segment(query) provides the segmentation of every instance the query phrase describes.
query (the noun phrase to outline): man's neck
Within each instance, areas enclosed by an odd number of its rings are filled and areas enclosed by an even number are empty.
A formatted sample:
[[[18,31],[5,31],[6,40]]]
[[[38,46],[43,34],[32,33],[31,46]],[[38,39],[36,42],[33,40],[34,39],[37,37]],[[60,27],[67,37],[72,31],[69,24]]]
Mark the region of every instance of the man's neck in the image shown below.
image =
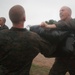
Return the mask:
[[[24,28],[24,24],[13,24],[13,27],[18,28]]]
[[[69,17],[66,19],[64,20],[67,22],[73,18]]]

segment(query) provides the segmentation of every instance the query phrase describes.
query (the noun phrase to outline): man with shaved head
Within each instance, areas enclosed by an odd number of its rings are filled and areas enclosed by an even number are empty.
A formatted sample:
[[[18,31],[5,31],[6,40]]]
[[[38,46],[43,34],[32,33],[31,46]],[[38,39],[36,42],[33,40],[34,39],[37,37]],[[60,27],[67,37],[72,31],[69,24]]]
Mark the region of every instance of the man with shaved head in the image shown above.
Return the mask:
[[[42,22],[40,26],[46,28],[56,28],[62,30],[67,30],[65,29],[70,30],[72,31],[70,32],[69,36],[66,36],[68,37],[64,40],[66,41],[61,41],[63,42],[58,44],[58,48],[56,49],[60,50],[60,56],[62,54],[61,51],[62,50],[69,50],[70,48],[71,51],[75,49],[74,45],[75,46],[74,44],[75,40],[74,39],[75,35],[75,31],[72,30],[75,30],[75,19],[72,19],[71,15],[72,13],[71,9],[69,7],[65,6],[64,6],[62,7],[61,7],[59,15],[60,15],[60,18],[61,20],[54,24],[51,24],[49,25],[44,22]],[[52,68],[50,70],[49,75],[65,75],[67,71],[68,72],[71,74],[69,75],[75,75],[75,63],[74,65],[75,61],[75,56],[71,56],[69,57],[56,57],[55,61]]]
[[[0,30],[9,29],[8,26],[5,25],[6,21],[7,20],[3,17],[0,17]]]
[[[9,11],[9,17],[12,23],[12,27],[7,31],[4,31],[0,32],[0,60],[1,68],[0,72],[2,72],[2,74],[0,74],[1,75],[30,75],[30,70],[33,59],[37,56],[40,51],[44,56],[49,57],[50,57],[50,56],[52,53],[53,52],[51,48],[50,50],[51,46],[51,44],[42,39],[40,36],[33,32],[29,31],[25,28],[24,27],[24,23],[26,20],[25,12],[24,8],[20,5],[16,5],[12,7]]]
[[[72,20],[72,17],[71,18],[72,10],[68,7],[66,6],[61,7],[59,15],[61,20],[58,21],[56,24],[47,24],[45,22],[43,22],[40,24],[41,27],[46,27],[46,28],[56,28],[56,27],[59,27],[61,28],[64,27],[65,25],[68,25],[65,22],[68,22]],[[70,26],[70,27],[72,27]],[[64,25],[64,26],[63,26]]]

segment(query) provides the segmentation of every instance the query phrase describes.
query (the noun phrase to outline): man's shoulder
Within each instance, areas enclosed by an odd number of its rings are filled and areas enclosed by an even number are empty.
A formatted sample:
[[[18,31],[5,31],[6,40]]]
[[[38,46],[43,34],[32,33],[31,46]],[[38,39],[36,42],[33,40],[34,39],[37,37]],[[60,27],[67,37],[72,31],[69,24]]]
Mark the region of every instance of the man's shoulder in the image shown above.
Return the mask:
[[[0,30],[0,34],[4,34],[8,33],[9,29],[3,29],[5,30]]]
[[[55,23],[55,24],[57,28],[61,28],[67,26],[66,22],[65,22],[61,20],[59,20],[59,21]]]
[[[0,33],[0,41],[3,41],[7,38],[9,37],[7,35],[9,30],[1,30]]]
[[[7,25],[3,25],[3,27],[1,28],[5,29],[9,29]]]
[[[34,40],[35,39],[40,39],[41,38],[37,33],[30,31],[30,38]]]

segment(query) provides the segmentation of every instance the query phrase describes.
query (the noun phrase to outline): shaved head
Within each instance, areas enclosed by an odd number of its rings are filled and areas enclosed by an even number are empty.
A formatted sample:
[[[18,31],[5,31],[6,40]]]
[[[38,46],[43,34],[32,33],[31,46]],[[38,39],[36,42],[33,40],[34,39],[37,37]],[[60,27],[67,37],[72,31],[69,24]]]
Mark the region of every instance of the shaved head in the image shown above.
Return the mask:
[[[16,5],[12,7],[9,11],[9,17],[12,22],[12,23],[16,24],[22,21],[25,21],[25,12],[24,8],[20,5]]]
[[[4,26],[6,21],[5,17],[0,17],[0,23],[1,27],[3,24]]]
[[[0,17],[0,19],[2,19],[5,25],[6,20],[5,17]]]
[[[67,6],[63,6],[63,7],[60,8],[62,9],[66,9],[71,16],[72,12],[71,8]]]

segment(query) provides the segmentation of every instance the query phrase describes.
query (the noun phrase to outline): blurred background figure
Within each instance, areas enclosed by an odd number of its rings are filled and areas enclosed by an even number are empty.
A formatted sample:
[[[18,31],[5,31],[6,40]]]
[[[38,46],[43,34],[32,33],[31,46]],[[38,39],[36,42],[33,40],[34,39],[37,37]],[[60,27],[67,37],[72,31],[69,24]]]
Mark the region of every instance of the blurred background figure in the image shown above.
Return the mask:
[[[0,30],[7,29],[9,29],[7,25],[5,25],[6,21],[7,20],[3,17],[0,17]]]

